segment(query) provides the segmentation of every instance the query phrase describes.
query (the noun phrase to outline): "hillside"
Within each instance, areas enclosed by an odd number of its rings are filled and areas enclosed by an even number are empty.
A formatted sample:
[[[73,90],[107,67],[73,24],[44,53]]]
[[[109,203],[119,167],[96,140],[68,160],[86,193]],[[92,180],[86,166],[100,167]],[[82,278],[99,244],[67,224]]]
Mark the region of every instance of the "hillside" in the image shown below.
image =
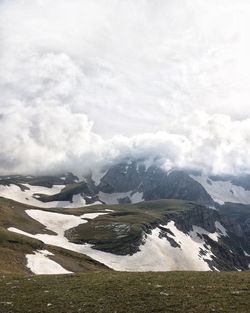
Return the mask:
[[[53,265],[58,264],[62,266],[65,271],[74,272],[83,272],[91,270],[109,270],[104,265],[84,255],[58,247],[48,245],[39,240],[11,232],[7,228],[11,226],[15,226],[30,232],[33,233],[37,233],[52,234],[52,231],[46,230],[44,226],[28,216],[25,212],[27,206],[10,200],[0,199],[0,272],[3,274],[32,274],[32,272],[27,266],[27,255],[31,256],[34,255],[35,251],[46,251],[52,254],[48,259],[56,263],[49,263],[48,266],[52,266],[52,274],[53,272]],[[42,263],[47,260],[45,259],[41,258]]]
[[[92,270],[104,270],[108,268],[120,271],[174,271],[178,270],[201,271],[233,271],[248,270],[250,261],[249,252],[249,244],[247,240],[248,228],[244,229],[239,233],[235,231],[241,229],[241,224],[231,222],[227,217],[214,210],[192,202],[169,199],[143,202],[135,204],[97,205],[78,208],[41,208],[29,206],[6,199],[0,199],[1,254],[2,272],[11,272],[12,266],[16,273],[54,274]]]

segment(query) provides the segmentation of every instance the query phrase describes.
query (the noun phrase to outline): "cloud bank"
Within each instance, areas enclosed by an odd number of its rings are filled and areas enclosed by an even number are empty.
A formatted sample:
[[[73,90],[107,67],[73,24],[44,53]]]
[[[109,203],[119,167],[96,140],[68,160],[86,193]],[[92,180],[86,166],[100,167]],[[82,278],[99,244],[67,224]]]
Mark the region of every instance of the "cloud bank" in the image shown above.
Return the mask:
[[[214,173],[250,173],[250,60],[250,3],[246,0],[177,0],[125,0],[82,0],[0,0],[0,145],[0,173],[46,173],[70,170],[78,173],[104,166],[125,157],[138,158],[160,158],[166,169],[173,166],[202,169]]]

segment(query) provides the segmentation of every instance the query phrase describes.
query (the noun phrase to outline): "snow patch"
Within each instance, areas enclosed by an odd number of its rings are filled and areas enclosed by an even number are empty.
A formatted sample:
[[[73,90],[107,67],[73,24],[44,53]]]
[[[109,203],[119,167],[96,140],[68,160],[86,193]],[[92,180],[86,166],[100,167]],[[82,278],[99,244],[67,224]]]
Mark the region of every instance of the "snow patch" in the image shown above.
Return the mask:
[[[99,185],[101,181],[101,179],[105,176],[108,171],[108,170],[103,171],[97,170],[93,170],[92,173],[91,177],[93,181],[94,181],[96,185]]]
[[[138,203],[143,201],[143,195],[142,191],[141,193],[139,192],[135,192],[137,193],[132,194],[130,198],[132,203]]]
[[[102,212],[104,213],[98,212],[96,213],[88,213],[81,215],[81,218],[86,219],[93,219],[97,217],[102,215],[106,215],[108,213]]]
[[[226,229],[217,221],[215,223],[215,227],[217,231],[213,233],[211,233],[200,227],[195,225],[193,225],[193,230],[189,232],[189,235],[194,238],[197,238],[197,234],[203,236],[201,235],[206,235],[211,239],[214,241],[218,242],[219,238],[222,236],[228,236]]]
[[[225,230],[224,226],[222,226],[217,220],[215,223],[215,226],[218,232],[219,232],[219,236],[228,236],[226,229]]]
[[[27,263],[27,267],[35,274],[40,275],[61,274],[70,274],[73,272],[68,271],[65,269],[60,265],[54,261],[49,259],[48,256],[52,256],[55,255],[46,250],[39,250],[34,252],[34,254],[28,254],[26,255]]]
[[[38,210],[30,209],[32,210],[27,210],[25,211],[27,215],[28,215],[35,220],[46,226],[47,229],[51,230],[61,236],[64,236],[64,232],[69,229],[76,227],[81,224],[86,223],[85,219],[84,221],[80,216],[71,215],[67,214],[63,214]]]
[[[190,175],[191,179],[192,178],[202,185],[210,196],[211,196],[214,201],[220,204],[224,204],[225,202],[238,203],[246,204],[250,204],[250,191],[244,189],[243,187],[234,185],[229,181],[215,181],[211,180],[208,176],[203,174],[204,175],[198,176]]]
[[[0,196],[22,203],[37,207],[44,208],[62,207],[67,208],[73,208],[84,207],[93,205],[102,203],[98,201],[92,204],[86,205],[86,201],[84,199],[81,194],[73,195],[72,202],[68,201],[59,201],[43,202],[39,200],[39,196],[35,194],[54,195],[61,192],[65,185],[55,185],[50,188],[39,186],[32,186],[28,184],[21,184],[29,189],[22,191],[16,184],[11,184],[10,186],[6,186],[0,185]]]
[[[160,226],[166,229],[171,231],[173,234],[168,233],[168,236],[175,240],[181,247],[173,248],[172,246],[171,256],[176,262],[180,262],[184,268],[192,270],[192,267],[198,270],[206,271],[211,270],[208,265],[207,260],[212,260],[213,253],[205,247],[205,243],[204,239],[197,234],[200,234],[200,231],[205,232],[205,230],[197,226],[193,226],[193,231],[191,231],[187,234],[177,229],[173,220],[165,226]]]
[[[250,257],[250,256],[245,250],[244,252],[245,256]]]
[[[103,263],[115,270],[126,271],[161,271],[184,270],[193,270],[206,271],[210,270],[206,260],[212,260],[212,255],[211,251],[205,249],[204,244],[205,242],[199,238],[196,234],[185,234],[177,229],[173,221],[163,227],[171,230],[174,235],[173,239],[180,243],[182,249],[172,247],[166,238],[160,236],[161,230],[158,228],[153,229],[151,234],[145,235],[144,244],[140,246],[140,251],[132,255],[121,256],[92,249],[92,246],[88,244],[75,244],[68,241],[64,234],[65,230],[75,227],[81,223],[87,223],[82,218],[97,218],[97,213],[89,214],[85,214],[80,217],[41,211],[33,212],[38,210],[28,210],[29,217],[30,216],[46,226],[46,228],[56,233],[56,235],[41,234],[33,235],[14,228],[8,228],[12,231],[41,240],[45,243],[61,247],[87,255],[98,261]],[[205,251],[205,255],[201,254],[201,251]],[[98,213],[98,217],[102,213]]]

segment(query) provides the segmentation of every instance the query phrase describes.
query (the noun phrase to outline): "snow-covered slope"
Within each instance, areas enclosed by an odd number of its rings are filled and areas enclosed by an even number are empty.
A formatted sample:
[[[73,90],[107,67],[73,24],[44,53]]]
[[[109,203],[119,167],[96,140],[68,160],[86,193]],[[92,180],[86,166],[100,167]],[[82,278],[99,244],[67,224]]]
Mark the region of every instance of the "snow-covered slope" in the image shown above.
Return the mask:
[[[226,202],[246,204],[250,204],[250,192],[249,190],[245,190],[243,187],[234,185],[231,181],[219,180],[214,181],[206,175],[201,175],[197,176],[193,175],[189,175],[204,187],[208,194],[212,197],[214,201],[220,204],[224,204]]]
[[[169,199],[178,199],[196,202],[208,206],[213,206],[214,201],[220,204],[227,202],[246,204],[250,204],[250,179],[248,176],[230,177],[210,177],[204,174],[192,175],[187,172],[173,169],[167,172],[158,166],[151,166],[147,168],[144,163],[139,163],[135,162],[129,163],[124,162],[110,168],[100,180],[98,177],[99,184],[93,180],[93,177],[82,178],[76,182],[73,173],[70,180],[63,177],[48,177],[44,176],[38,177],[8,177],[0,178],[0,197],[8,198],[22,203],[44,208],[59,207],[73,208],[105,203],[106,204],[114,204],[137,203],[146,200]]]
[[[43,203],[35,198],[33,194],[40,193],[48,195],[53,195],[58,193],[66,186],[62,185],[54,186],[51,188],[44,187],[40,186],[32,186],[28,184],[23,184],[27,189],[23,190],[18,186],[14,184],[10,184],[12,185],[0,185],[0,195],[1,197],[5,197],[12,200],[26,204],[31,205],[42,207],[56,207],[59,205],[57,202],[53,203]]]
[[[55,195],[61,192],[65,187],[65,185],[54,185],[50,188],[39,186],[34,186],[27,184],[22,184],[26,189],[21,188],[17,185],[13,184],[8,185],[0,185],[0,197],[4,197],[18,202],[38,207],[45,208],[59,207],[72,208],[83,207],[91,205],[106,203],[107,204],[118,204],[122,199],[129,198],[132,203],[137,203],[143,201],[143,194],[138,192],[134,193],[133,192],[121,193],[110,193],[99,192],[98,197],[100,201],[96,201],[90,204],[86,204],[86,201],[80,193],[73,195],[72,201],[57,201],[43,202],[39,200],[39,196],[36,194],[41,194],[50,196]]]
[[[54,185],[50,188],[39,186],[34,186],[27,184],[22,184],[26,189],[22,189],[17,185],[11,184],[9,185],[0,185],[0,197],[4,197],[18,202],[38,207],[45,208],[59,207],[72,208],[87,206],[86,202],[80,193],[73,196],[72,202],[68,201],[57,201],[43,202],[37,199],[40,198],[35,194],[42,194],[50,196],[60,193],[66,185]],[[100,204],[100,202],[96,202],[91,205]]]
[[[220,204],[227,202],[246,204],[250,204],[250,176],[228,177],[212,177],[202,174],[191,174],[185,171],[174,169],[167,172],[158,165],[152,165],[148,167],[141,161],[134,161],[132,162],[125,162],[112,166],[105,172],[98,175],[78,178],[71,173],[64,177],[50,176],[30,177],[26,176],[6,177],[0,177],[0,197],[8,198],[22,203],[44,208],[59,207],[74,208],[97,204],[113,204],[138,203],[138,202],[161,199],[178,199],[196,202],[208,206],[213,206],[214,201]]]
[[[200,227],[194,226],[192,231],[186,234],[178,229],[172,221],[165,225],[153,229],[151,234],[145,234],[144,243],[140,247],[140,251],[132,255],[121,256],[92,249],[91,245],[87,244],[77,244],[69,242],[64,235],[65,231],[80,224],[89,222],[86,219],[96,218],[98,216],[106,213],[99,213],[87,214],[80,216],[61,214],[37,210],[26,210],[27,214],[41,223],[48,229],[56,233],[56,235],[40,234],[33,235],[14,228],[9,228],[9,230],[15,232],[41,240],[45,243],[54,245],[85,254],[102,263],[116,270],[127,271],[160,271],[183,270],[207,271],[211,269],[206,261],[212,260],[213,255],[208,245],[206,245],[203,235],[208,235],[212,240],[217,241],[220,236],[225,236],[226,232],[219,223],[216,226],[217,231],[214,233],[209,233]],[[178,243],[178,247],[172,246],[167,238],[163,236],[165,230],[168,235]]]

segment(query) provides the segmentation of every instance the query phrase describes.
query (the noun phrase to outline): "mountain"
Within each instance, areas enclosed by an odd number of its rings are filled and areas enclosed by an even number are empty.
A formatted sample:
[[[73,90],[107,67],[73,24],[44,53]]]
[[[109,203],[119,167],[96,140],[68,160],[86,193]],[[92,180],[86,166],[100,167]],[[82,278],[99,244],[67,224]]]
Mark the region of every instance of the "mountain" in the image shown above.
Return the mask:
[[[55,273],[84,271],[93,269],[131,271],[211,270],[215,271],[248,270],[250,263],[250,202],[249,177],[217,176],[207,176],[198,172],[174,169],[166,171],[155,164],[147,165],[146,161],[125,161],[110,167],[97,181],[94,175],[80,178],[70,173],[52,176],[0,176],[0,208],[1,212],[0,229],[0,246],[3,251],[11,251],[8,257],[3,252],[1,259],[2,270],[8,271],[11,264],[21,272],[43,273],[52,268]],[[20,258],[19,266],[9,260]],[[40,260],[49,264],[42,269]]]
[[[120,199],[115,200],[119,202],[129,197],[131,202],[140,195],[140,200],[152,200],[173,198],[194,201],[206,205],[213,206],[217,204],[234,203],[250,204],[250,175],[238,176],[211,176],[203,174],[199,172],[174,169],[167,171],[156,165],[146,167],[143,161],[130,161],[115,165],[109,169],[101,179],[97,187],[101,192],[114,195],[119,192]],[[124,197],[122,199],[122,192]]]
[[[95,175],[86,177],[79,178],[71,173],[62,174],[57,176],[42,176],[38,177],[30,176],[4,176],[0,177],[0,196],[8,198],[24,203],[44,207],[62,206],[63,207],[76,207],[95,204],[108,204],[137,203],[143,201],[166,199],[177,199],[193,201],[204,205],[213,207],[227,203],[233,203],[250,204],[250,175],[238,176],[211,176],[192,171],[174,169],[166,171],[155,164],[149,165],[144,161],[126,161],[111,166],[103,175],[99,173],[100,179],[95,181]]]
[[[111,194],[120,193],[121,198],[116,200],[121,203],[125,201],[132,202],[140,197],[140,200],[144,200],[171,199],[171,198],[195,201],[204,204],[213,204],[213,200],[203,187],[183,171],[176,171],[176,170],[167,172],[160,168],[154,165],[147,168],[143,163],[132,162],[130,163],[122,163],[114,166],[101,178],[100,183],[97,187],[101,192]]]

